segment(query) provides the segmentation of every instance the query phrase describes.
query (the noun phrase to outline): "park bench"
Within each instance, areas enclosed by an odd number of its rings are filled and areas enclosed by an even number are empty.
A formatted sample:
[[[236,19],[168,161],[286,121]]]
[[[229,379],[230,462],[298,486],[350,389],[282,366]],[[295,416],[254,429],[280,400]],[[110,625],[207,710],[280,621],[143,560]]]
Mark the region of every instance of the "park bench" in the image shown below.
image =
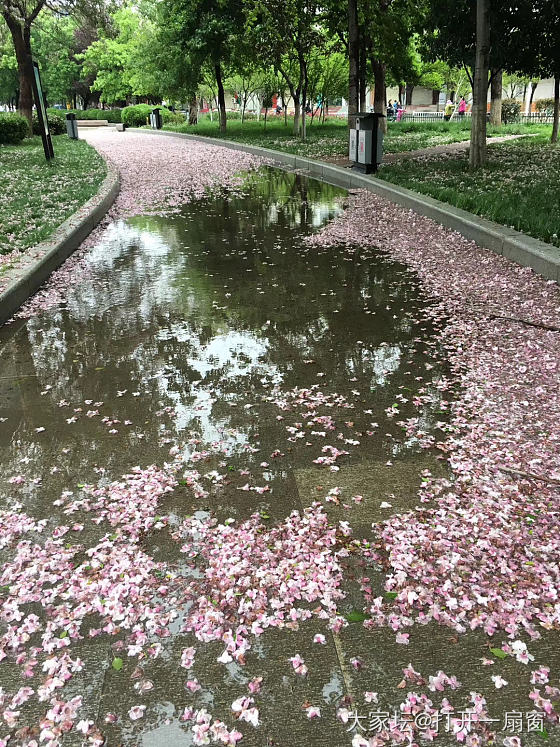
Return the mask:
[[[78,127],[105,127],[109,126],[108,120],[99,119],[101,120],[76,120]]]

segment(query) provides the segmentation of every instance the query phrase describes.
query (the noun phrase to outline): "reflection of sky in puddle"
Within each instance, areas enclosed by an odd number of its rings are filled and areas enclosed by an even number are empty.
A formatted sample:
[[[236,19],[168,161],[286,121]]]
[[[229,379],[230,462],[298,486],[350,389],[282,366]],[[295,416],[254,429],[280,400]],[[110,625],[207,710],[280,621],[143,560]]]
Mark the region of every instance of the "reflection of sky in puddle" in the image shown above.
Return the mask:
[[[197,336],[189,328],[176,326],[157,334],[160,339],[170,339],[180,343],[190,342],[190,354],[185,357],[185,362],[204,379],[207,374],[218,369],[227,369],[227,377],[241,380],[256,373],[270,377],[276,382],[282,381],[282,374],[274,367],[263,363],[262,359],[266,356],[269,346],[266,340],[247,332],[231,330],[217,334],[205,345],[200,345]],[[211,394],[197,381],[192,382],[188,400],[185,402],[186,392],[173,391],[168,385],[168,380],[161,371],[156,377],[162,394],[174,403],[175,415],[175,427],[179,431],[192,426],[194,418],[204,442],[211,443],[227,437],[231,451],[248,443],[248,438],[245,433],[228,431],[227,421],[216,420],[212,415],[212,406],[216,401],[218,392]]]
[[[157,458],[158,441],[169,451],[169,443],[200,439],[185,452],[221,449],[224,458],[249,452],[257,439],[265,445],[259,462],[285,441],[285,427],[268,410],[263,420],[263,399],[277,384],[283,389],[320,384],[323,391],[345,393],[355,389],[373,397],[373,413],[363,417],[365,429],[392,404],[399,383],[411,384],[408,355],[418,332],[413,320],[420,301],[412,276],[397,265],[377,258],[364,262],[334,248],[322,253],[305,249],[301,238],[340,211],[341,190],[292,174],[272,170],[250,179],[247,197],[194,203],[173,217],[142,217],[110,225],[102,241],[89,252],[85,280],[73,289],[65,306],[28,321],[6,346],[2,373],[13,377],[14,384],[0,383],[10,416],[0,440],[7,475],[19,472],[23,454],[27,459],[26,471],[43,479],[43,487],[51,481],[47,468],[54,463],[71,476],[70,481],[99,479],[90,469],[105,466],[109,472]],[[103,401],[98,418],[84,418],[86,399]],[[101,417],[118,419],[112,440],[100,423]],[[386,445],[386,453],[393,455],[403,450],[403,438]],[[435,420],[429,405],[420,415],[427,430]],[[274,481],[274,469],[285,470],[286,465],[273,465],[266,481]],[[67,425],[74,408],[81,408],[76,423]],[[37,437],[36,427],[44,425],[49,436]],[[68,400],[68,408],[57,407],[60,400]]]

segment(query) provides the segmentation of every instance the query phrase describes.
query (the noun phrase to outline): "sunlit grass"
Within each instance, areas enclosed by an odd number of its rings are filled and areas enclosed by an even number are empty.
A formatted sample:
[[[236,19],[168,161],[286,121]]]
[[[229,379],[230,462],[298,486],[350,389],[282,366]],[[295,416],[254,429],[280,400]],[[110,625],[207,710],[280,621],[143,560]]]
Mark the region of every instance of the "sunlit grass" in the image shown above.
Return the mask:
[[[20,145],[0,147],[0,231],[0,255],[15,250],[24,250],[48,238],[59,225],[97,192],[99,186],[106,174],[105,163],[99,154],[84,141],[72,141],[65,134],[53,138],[55,157],[50,163],[45,160],[41,140],[37,137],[26,140]]]
[[[488,150],[488,164],[483,168],[473,172],[469,170],[467,154],[458,154],[401,161],[383,166],[377,174],[381,178],[430,196],[553,244],[560,247],[560,147],[549,144],[545,134],[536,137],[490,146]]]

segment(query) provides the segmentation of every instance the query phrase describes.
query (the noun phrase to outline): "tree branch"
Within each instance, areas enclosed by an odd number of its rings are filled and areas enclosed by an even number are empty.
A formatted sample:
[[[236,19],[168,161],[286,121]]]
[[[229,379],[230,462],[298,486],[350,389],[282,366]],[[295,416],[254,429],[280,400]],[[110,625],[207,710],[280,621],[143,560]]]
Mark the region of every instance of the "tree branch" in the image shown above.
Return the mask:
[[[537,480],[557,485],[560,485],[560,481],[559,479],[538,475],[537,474],[511,468],[499,466],[498,470],[506,473]]]

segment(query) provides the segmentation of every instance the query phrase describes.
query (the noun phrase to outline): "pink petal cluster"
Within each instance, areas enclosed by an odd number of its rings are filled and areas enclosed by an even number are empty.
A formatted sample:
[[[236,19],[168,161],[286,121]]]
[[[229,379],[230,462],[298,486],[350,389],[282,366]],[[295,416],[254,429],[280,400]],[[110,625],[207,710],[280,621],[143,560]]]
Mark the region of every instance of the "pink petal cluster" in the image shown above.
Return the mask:
[[[185,582],[184,599],[194,602],[184,626],[186,631],[192,631],[200,641],[220,640],[226,645],[224,662],[234,658],[242,662],[250,644],[251,636],[259,636],[269,627],[297,630],[301,622],[315,615],[334,624],[338,620],[337,601],[343,597],[341,586],[343,575],[341,561],[348,554],[337,528],[330,525],[319,503],[315,504],[302,513],[294,512],[283,522],[272,528],[266,527],[258,513],[239,525],[235,523],[218,524],[214,519],[191,518],[184,521],[176,537],[186,540],[181,550],[189,556],[196,557],[203,574],[202,579]],[[310,603],[320,604],[314,613],[309,608]]]

